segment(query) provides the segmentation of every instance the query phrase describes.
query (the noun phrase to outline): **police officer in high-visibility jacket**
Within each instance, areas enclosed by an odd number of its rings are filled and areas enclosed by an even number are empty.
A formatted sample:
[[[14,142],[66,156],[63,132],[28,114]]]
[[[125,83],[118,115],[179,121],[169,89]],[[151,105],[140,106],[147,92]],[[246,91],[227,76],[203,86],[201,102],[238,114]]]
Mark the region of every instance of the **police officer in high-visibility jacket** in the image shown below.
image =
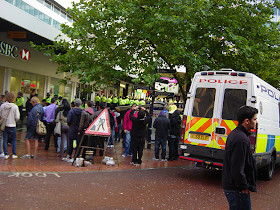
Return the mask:
[[[20,119],[22,124],[23,122],[24,117],[23,114],[23,110],[22,112],[23,108],[24,98],[22,97],[22,93],[20,92],[18,92],[18,97],[17,97],[15,102],[13,103],[16,104],[18,106],[20,114]]]
[[[51,103],[50,93],[47,93],[47,97],[43,99],[46,99],[46,102],[49,106]]]

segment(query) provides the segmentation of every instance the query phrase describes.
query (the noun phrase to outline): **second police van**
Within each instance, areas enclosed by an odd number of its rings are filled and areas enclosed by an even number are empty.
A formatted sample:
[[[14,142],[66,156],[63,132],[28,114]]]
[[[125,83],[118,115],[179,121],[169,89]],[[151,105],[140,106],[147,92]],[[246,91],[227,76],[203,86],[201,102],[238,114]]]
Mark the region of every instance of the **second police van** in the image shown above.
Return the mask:
[[[258,116],[258,122],[256,130],[251,130],[250,140],[251,144],[251,149],[256,160],[257,166],[261,175],[268,180],[272,178],[276,164],[280,163],[280,91],[253,74],[245,72],[239,72],[229,69],[224,69],[220,71],[211,71],[197,72],[194,77],[188,95],[184,113],[182,131],[179,150],[180,154],[180,158],[196,162],[196,165],[210,169],[221,169],[223,165],[223,159],[225,146],[227,137],[232,130],[236,128],[238,124],[237,117],[237,111],[241,106],[246,105],[254,107],[259,110]]]

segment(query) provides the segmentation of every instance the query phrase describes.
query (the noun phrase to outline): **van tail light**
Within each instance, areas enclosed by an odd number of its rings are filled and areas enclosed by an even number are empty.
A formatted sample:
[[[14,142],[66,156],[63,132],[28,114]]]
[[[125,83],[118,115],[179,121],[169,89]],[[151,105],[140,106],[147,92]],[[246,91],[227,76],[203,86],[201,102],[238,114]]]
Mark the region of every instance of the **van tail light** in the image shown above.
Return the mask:
[[[181,135],[180,142],[183,143],[184,143],[184,139],[186,128],[187,117],[185,114],[183,117],[182,126]]]
[[[257,134],[257,126],[259,125],[256,125],[256,129],[252,129],[250,130],[251,134],[249,137],[250,141],[250,146],[252,153],[254,153],[256,148]]]

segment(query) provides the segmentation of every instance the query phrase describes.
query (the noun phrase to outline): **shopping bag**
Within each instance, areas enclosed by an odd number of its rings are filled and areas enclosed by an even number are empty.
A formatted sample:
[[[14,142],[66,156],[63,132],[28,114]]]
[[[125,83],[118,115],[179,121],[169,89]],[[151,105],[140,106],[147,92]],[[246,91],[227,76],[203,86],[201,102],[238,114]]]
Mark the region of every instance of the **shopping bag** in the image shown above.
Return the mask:
[[[54,135],[58,137],[62,136],[61,135],[61,124],[60,120],[57,124],[56,122],[56,125],[54,129]]]

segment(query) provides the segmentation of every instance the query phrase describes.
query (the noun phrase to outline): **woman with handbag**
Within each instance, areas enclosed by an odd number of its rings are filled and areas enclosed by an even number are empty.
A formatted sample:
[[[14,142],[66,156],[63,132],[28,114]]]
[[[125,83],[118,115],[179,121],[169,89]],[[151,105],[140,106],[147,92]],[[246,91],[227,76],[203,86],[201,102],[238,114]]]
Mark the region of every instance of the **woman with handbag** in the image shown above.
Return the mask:
[[[6,102],[1,105],[0,110],[0,114],[1,118],[5,118],[6,120],[5,124],[5,128],[3,132],[3,143],[4,155],[4,159],[8,159],[9,157],[7,149],[7,144],[8,138],[10,135],[12,142],[12,158],[17,160],[18,156],[16,154],[16,144],[17,146],[16,137],[16,121],[20,120],[20,115],[19,111],[18,106],[14,104],[16,98],[14,94],[10,92],[6,92],[5,98]]]
[[[68,137],[69,127],[67,123],[67,118],[68,114],[71,109],[71,108],[68,102],[65,102],[63,105],[62,111],[61,111],[57,114],[56,123],[59,123],[59,121],[61,125],[61,129],[60,131],[61,135],[60,150],[60,155],[59,153],[58,157],[62,157],[64,153],[64,149],[65,143],[67,144],[69,138]]]

